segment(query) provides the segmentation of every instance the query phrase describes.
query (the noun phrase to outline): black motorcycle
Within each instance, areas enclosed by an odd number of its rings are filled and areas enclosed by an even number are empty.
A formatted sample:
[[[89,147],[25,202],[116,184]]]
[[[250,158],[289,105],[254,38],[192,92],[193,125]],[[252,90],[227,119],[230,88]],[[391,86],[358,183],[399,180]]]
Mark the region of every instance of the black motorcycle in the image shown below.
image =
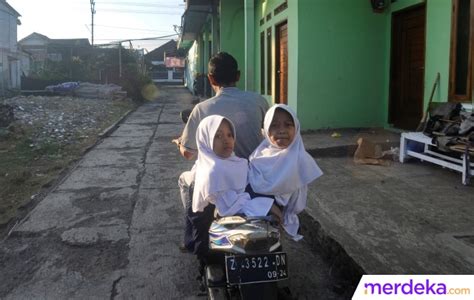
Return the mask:
[[[209,230],[209,247],[210,255],[223,255],[224,259],[221,263],[205,265],[203,282],[207,289],[208,299],[278,299],[279,292],[277,282],[288,279],[288,262],[286,253],[281,251],[279,224],[271,216],[259,217],[230,216],[218,219],[213,222]]]

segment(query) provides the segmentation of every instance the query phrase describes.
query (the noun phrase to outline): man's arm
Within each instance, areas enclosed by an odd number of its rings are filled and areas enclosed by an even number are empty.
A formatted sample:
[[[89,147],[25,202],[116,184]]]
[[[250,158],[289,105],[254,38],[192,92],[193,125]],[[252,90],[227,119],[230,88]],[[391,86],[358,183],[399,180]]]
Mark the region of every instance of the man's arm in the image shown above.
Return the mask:
[[[199,116],[200,115],[197,107],[199,103],[192,111],[190,115],[183,131],[180,138],[173,140],[177,145],[180,153],[185,159],[190,160],[196,158],[197,150],[195,150],[195,136],[198,124],[200,119]]]

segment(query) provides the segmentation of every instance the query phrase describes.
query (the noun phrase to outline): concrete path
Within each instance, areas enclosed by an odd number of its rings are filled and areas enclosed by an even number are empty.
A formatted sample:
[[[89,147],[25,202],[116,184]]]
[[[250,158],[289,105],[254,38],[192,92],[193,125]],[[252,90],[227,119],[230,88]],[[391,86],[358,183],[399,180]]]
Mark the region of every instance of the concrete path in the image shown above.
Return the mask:
[[[106,138],[83,157],[72,171],[14,229],[8,238],[0,242],[0,298],[11,299],[197,299],[196,262],[192,255],[180,253],[177,248],[182,238],[182,210],[177,183],[178,175],[192,165],[181,158],[170,140],[179,135],[183,127],[179,118],[180,110],[191,107],[191,95],[183,87],[163,87],[158,100],[144,105],[131,114]],[[284,239],[284,248],[290,260],[290,280],[287,284],[298,299],[349,299],[351,286],[340,280],[338,273],[343,273],[356,283],[361,274],[474,274],[474,205],[473,186],[462,186],[459,174],[430,164],[413,161],[406,164],[394,163],[390,167],[354,165],[350,157],[360,131],[345,130],[342,139],[330,138],[332,131],[306,133],[303,138],[308,149],[314,154],[325,175],[311,184],[306,212],[301,216],[304,241],[297,244]],[[362,133],[367,137],[376,137],[375,142],[397,144],[397,134],[378,131]]]
[[[197,292],[197,265],[193,255],[180,253],[178,247],[182,239],[182,209],[177,182],[178,174],[191,168],[191,164],[180,157],[171,139],[179,136],[184,126],[179,118],[179,113],[182,109],[191,108],[191,95],[182,87],[167,86],[162,88],[159,100],[144,105],[128,116],[120,126],[82,158],[77,165],[51,193],[47,195],[11,233],[9,237],[0,243],[0,299],[195,299]],[[298,299],[347,299],[347,291],[330,274],[330,268],[306,242],[296,243],[284,240],[284,249],[289,255],[291,281],[286,283]]]
[[[474,274],[474,184],[462,186],[460,173],[454,172],[426,162],[421,162],[414,159],[404,164],[395,162],[389,167],[379,166],[355,165],[350,157],[315,157],[326,175],[311,184],[306,212],[310,218],[310,228],[306,223],[306,231],[321,244],[324,249],[340,256],[331,259],[354,265],[361,273],[371,274]],[[333,251],[336,244],[340,251]]]
[[[107,138],[84,156],[77,166],[51,194],[47,195],[20,225],[16,227],[9,238],[1,244],[1,259],[2,267],[0,296],[10,299],[33,298],[57,299],[62,298],[101,299],[118,297],[124,299],[160,298],[164,294],[170,299],[176,299],[195,294],[194,277],[195,261],[191,255],[183,255],[176,249],[182,238],[181,211],[176,180],[178,173],[191,166],[176,155],[176,147],[169,141],[179,134],[182,128],[179,118],[179,111],[190,106],[190,95],[181,89],[180,102],[160,101],[152,102],[142,106],[133,113]],[[165,100],[167,95],[161,95],[161,99]]]

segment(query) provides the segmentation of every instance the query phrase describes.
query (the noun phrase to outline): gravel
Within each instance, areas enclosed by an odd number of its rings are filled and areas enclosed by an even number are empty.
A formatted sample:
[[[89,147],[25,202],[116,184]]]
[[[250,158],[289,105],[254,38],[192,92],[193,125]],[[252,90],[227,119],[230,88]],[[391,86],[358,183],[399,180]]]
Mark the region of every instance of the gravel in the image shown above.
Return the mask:
[[[70,96],[18,96],[4,100],[4,104],[13,106],[15,122],[10,126],[17,127],[24,127],[33,129],[31,136],[31,148],[40,143],[54,143],[62,145],[76,142],[78,140],[88,137],[88,133],[98,129],[100,122],[114,114],[120,113],[120,106],[112,105],[118,101],[103,99],[78,98]],[[10,131],[19,131],[11,127]]]

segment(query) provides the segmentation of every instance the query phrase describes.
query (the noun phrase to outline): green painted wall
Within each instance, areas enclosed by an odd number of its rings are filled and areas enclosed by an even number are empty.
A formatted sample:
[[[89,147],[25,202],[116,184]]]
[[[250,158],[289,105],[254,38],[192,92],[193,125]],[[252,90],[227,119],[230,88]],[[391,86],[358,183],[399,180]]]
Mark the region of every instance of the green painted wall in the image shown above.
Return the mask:
[[[433,97],[433,101],[445,102],[448,98],[449,69],[451,32],[451,1],[439,0],[430,0],[427,4],[427,17],[426,40],[426,52],[425,75],[425,94],[424,92],[425,106],[428,103],[432,88],[437,72],[440,72],[440,84]]]
[[[395,2],[390,4],[389,7],[391,12],[394,12],[419,4],[423,2],[425,2],[425,0],[398,0]],[[440,1],[445,2],[449,2],[449,0],[437,0]]]
[[[385,89],[385,75],[388,71],[385,62],[388,51],[386,46],[387,18],[387,13],[373,13],[369,0],[331,0],[298,0],[298,6],[298,113],[303,129],[350,127],[361,127],[380,126],[384,125]]]
[[[234,56],[238,62],[239,68],[241,71],[241,78],[237,85],[239,88],[244,89],[245,75],[244,69],[245,57],[244,46],[245,48],[244,33],[245,28],[244,21],[244,4],[243,0],[220,0],[220,50],[227,52]]]
[[[289,40],[289,80],[288,85],[289,103],[297,112],[303,129],[355,127],[387,126],[388,115],[391,33],[392,13],[420,4],[424,0],[399,0],[391,5],[382,13],[374,13],[368,0],[288,0],[288,8],[275,17],[272,11],[285,0],[255,0],[255,89],[260,92],[260,33],[268,28],[272,28],[272,74],[275,70],[275,24],[288,20]],[[434,101],[446,101],[447,97],[450,41],[451,0],[427,0],[426,52],[424,98],[427,104],[436,73],[441,72],[441,85],[435,94]],[[230,52],[236,57],[243,73],[245,55],[244,42],[245,28],[243,0],[221,0],[220,38],[221,50]],[[272,76],[273,95],[263,95],[273,104],[275,82]],[[272,12],[272,18],[261,25],[260,20],[270,12]],[[238,87],[243,88],[243,77]]]

